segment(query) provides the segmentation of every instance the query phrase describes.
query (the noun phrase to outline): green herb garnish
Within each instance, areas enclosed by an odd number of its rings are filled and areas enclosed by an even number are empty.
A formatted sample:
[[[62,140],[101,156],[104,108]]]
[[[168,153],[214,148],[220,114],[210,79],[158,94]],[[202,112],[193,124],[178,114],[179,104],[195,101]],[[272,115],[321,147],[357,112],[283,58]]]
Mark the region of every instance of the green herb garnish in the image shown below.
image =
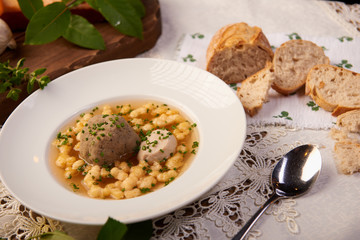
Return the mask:
[[[20,94],[22,90],[18,88],[22,83],[27,82],[27,93],[30,94],[33,90],[36,83],[40,89],[44,89],[45,86],[50,82],[50,78],[48,76],[44,76],[40,77],[46,70],[45,68],[40,68],[30,73],[29,72],[29,68],[23,68],[25,58],[21,58],[17,63],[15,67],[10,66],[10,61],[5,62],[0,64],[0,93],[8,92],[5,98],[9,98],[15,101],[19,99]]]
[[[172,177],[170,179],[165,182],[165,187],[167,185],[175,179],[176,178]]]

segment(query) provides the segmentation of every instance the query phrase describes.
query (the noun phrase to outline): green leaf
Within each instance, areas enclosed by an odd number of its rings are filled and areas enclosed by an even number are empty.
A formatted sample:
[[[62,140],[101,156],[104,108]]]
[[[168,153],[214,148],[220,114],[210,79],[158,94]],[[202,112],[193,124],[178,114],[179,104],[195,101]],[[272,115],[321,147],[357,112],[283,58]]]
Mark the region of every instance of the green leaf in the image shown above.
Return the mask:
[[[19,5],[22,12],[25,16],[26,18],[30,20],[35,13],[40,9],[43,7],[43,1],[41,0],[18,0]]]
[[[44,89],[45,85],[46,87],[47,85],[51,80],[49,76],[43,76],[43,78],[42,76],[38,82],[38,86],[39,84],[40,89]]]
[[[55,40],[64,34],[68,27],[70,20],[71,13],[63,2],[56,2],[42,8],[34,14],[30,21],[26,30],[25,37],[25,44],[33,44],[31,45],[43,44],[51,42]]]
[[[16,68],[17,69],[21,68],[24,64],[25,60],[25,58],[21,58],[17,63]]]
[[[10,75],[10,79],[9,81],[14,85],[20,85],[24,77],[24,74],[20,73],[22,72],[16,71],[15,71],[11,77]]]
[[[143,4],[140,0],[127,0],[132,6],[135,10],[140,18],[144,17],[146,12],[145,13],[145,8]]]
[[[127,226],[124,224],[110,217],[107,220],[107,221],[100,230],[100,231],[97,237],[97,240],[110,240],[114,239],[115,240],[121,240],[127,231]]]
[[[0,83],[0,93],[4,93],[5,92],[10,88],[11,88],[12,84],[10,82],[6,82],[4,83]]]
[[[134,240],[132,239],[141,240],[148,240],[151,238],[153,231],[152,221],[150,220],[146,221],[145,221],[127,225],[128,229],[123,239],[124,240]]]
[[[33,90],[34,85],[36,81],[36,78],[31,78],[28,82],[27,87],[27,91],[29,95]]]
[[[131,0],[97,0],[97,6],[99,11],[105,18],[108,22],[120,32],[126,35],[133,36],[143,40],[143,33],[141,17],[139,14],[139,8],[134,9],[133,3],[130,3]]]
[[[86,1],[93,9],[98,10],[98,8],[96,0],[86,0]]]
[[[34,76],[38,76],[42,74],[46,71],[46,68],[42,68],[35,70],[33,73]]]
[[[63,0],[61,1],[65,3],[65,6],[66,4],[68,8],[72,8],[77,6],[83,3],[85,1],[83,0]]]
[[[71,18],[69,26],[63,36],[65,39],[73,43],[82,47],[93,49],[101,49],[101,50],[105,49],[105,44],[103,39],[101,35],[95,27],[84,18],[78,15],[72,15]]]
[[[15,101],[17,101],[19,97],[19,95],[21,91],[21,89],[16,88],[12,88],[7,95],[6,98],[9,98]]]

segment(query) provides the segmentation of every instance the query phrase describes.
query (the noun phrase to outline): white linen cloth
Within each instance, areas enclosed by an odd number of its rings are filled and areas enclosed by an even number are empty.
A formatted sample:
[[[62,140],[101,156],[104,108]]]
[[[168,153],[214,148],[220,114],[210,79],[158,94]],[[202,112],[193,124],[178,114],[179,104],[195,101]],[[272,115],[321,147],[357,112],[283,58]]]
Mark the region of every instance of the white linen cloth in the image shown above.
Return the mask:
[[[247,120],[248,124],[262,125],[271,124],[283,124],[290,127],[299,128],[322,129],[328,129],[334,126],[336,122],[336,118],[331,115],[331,113],[324,110],[315,104],[311,97],[305,95],[302,88],[295,94],[287,96],[282,95],[270,88],[268,100],[263,107],[255,116],[251,117],[247,116]],[[340,66],[351,71],[360,72],[360,38],[355,38],[348,36],[329,37],[303,36],[293,31],[288,33],[270,34],[266,35],[273,49],[277,48],[283,43],[292,39],[302,39],[311,41],[315,43],[319,46],[323,47],[325,53],[330,59],[330,64]],[[185,34],[179,46],[178,52],[176,60],[182,62],[204,69],[206,68],[206,51],[210,41],[214,33],[195,32],[193,33]],[[235,91],[236,87],[242,84],[230,85]]]

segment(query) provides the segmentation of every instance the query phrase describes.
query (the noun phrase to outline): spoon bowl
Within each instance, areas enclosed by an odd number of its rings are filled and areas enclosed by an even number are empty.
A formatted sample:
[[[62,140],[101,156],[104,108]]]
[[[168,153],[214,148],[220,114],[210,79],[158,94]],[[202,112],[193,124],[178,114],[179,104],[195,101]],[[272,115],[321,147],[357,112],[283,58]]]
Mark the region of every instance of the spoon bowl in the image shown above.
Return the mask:
[[[307,192],[311,187],[316,180],[320,172],[321,166],[322,164],[320,152],[315,146],[311,145],[303,145],[295,148],[282,157],[275,167],[272,173],[272,183],[274,186],[277,195],[285,197],[296,197],[301,195]]]
[[[293,149],[283,156],[276,165],[272,173],[272,177],[271,178],[274,189],[274,193],[244,226],[233,238],[233,240],[242,240],[251,228],[270,205],[272,203],[281,198],[297,197],[306,193],[314,184],[320,173],[322,162],[320,152],[314,145],[302,145]]]

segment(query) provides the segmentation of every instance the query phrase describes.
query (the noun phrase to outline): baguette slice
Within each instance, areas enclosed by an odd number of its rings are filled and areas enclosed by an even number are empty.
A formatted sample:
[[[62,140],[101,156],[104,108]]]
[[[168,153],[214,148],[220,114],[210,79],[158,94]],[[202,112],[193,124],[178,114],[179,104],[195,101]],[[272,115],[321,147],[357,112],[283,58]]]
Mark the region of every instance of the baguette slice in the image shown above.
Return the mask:
[[[350,132],[355,133],[360,133],[360,109],[355,110],[349,111],[347,112],[342,114],[337,117],[337,123],[336,121],[337,126]]]
[[[353,174],[354,172],[358,172],[360,169],[360,144],[353,142],[337,142],[334,147],[335,157],[335,163],[337,168],[340,173],[347,174]]]
[[[267,101],[268,96],[268,92],[274,79],[273,69],[272,68],[272,64],[268,64],[265,68],[256,73],[243,81],[240,86],[237,90],[237,94],[246,112],[251,116],[253,116],[261,109],[264,102]]]
[[[213,37],[207,49],[206,61],[207,65],[206,69],[227,83],[237,83],[241,82],[248,77],[257,72],[265,67],[267,62],[272,61],[273,55],[272,49],[266,37],[259,27],[251,27],[247,24],[242,22],[228,25],[218,30]]]
[[[307,75],[305,93],[311,96],[318,105],[327,111],[331,111],[334,117],[351,110],[360,109],[360,74],[335,66],[324,64],[319,64],[321,65],[314,66]]]
[[[324,53],[323,49],[312,42],[304,40],[291,40],[282,44],[275,52],[273,62],[274,67],[275,79],[272,88],[278,92],[285,95],[290,94],[296,91],[300,88],[305,84],[307,74],[312,67],[318,64],[329,64],[329,59]]]

